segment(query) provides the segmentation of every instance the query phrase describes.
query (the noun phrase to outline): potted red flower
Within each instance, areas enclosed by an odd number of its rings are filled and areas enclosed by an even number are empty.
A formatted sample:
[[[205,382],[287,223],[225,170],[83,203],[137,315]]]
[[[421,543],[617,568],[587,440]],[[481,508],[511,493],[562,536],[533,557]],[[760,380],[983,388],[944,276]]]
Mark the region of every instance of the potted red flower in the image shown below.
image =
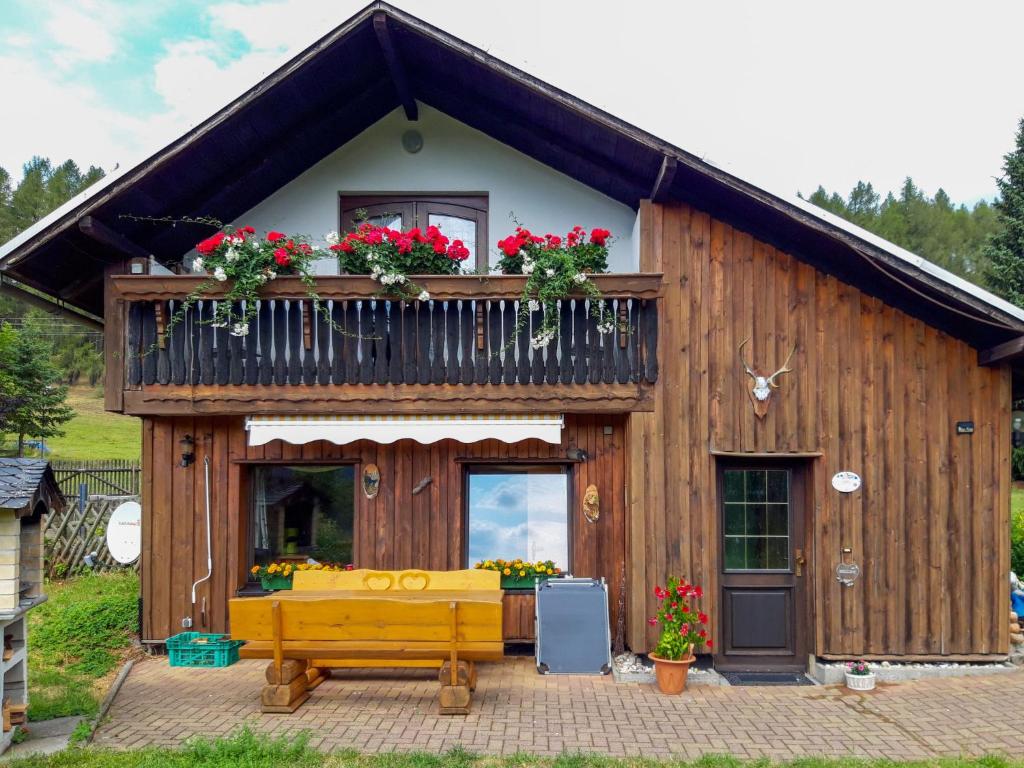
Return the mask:
[[[658,586],[653,590],[659,602],[657,615],[648,619],[652,626],[661,625],[662,632],[655,651],[649,654],[655,665],[655,674],[659,689],[664,694],[680,694],[685,688],[689,667],[696,659],[692,649],[702,643],[710,649],[712,645],[706,627],[710,618],[694,605],[704,594],[700,586],[687,584],[685,579],[670,577],[665,588]]]

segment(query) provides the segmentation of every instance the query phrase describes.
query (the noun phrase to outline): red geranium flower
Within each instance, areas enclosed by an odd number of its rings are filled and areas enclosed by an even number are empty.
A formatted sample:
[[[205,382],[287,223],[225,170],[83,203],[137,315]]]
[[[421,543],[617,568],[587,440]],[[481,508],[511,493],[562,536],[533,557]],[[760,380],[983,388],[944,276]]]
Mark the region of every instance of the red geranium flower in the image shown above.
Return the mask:
[[[713,642],[710,640],[706,640],[705,644],[708,649],[712,649],[713,647]]]
[[[668,612],[665,616],[666,621],[671,622],[675,620],[674,614]]]
[[[196,251],[203,255],[207,255],[215,250],[222,243],[225,238],[225,234],[223,232],[219,232],[214,235],[202,241],[196,245]]]
[[[283,248],[279,248],[274,251],[275,262],[282,267],[286,267],[291,263],[291,258],[287,251]]]
[[[596,228],[591,231],[590,240],[591,243],[599,246],[604,246],[611,233],[606,229]]]
[[[284,234],[276,231],[268,232],[266,238],[268,242],[276,242],[285,238],[287,236]]]
[[[250,234],[254,234],[256,230],[252,227],[247,225],[241,228],[245,233]]]
[[[648,624],[652,626],[653,626],[657,625],[658,621],[656,617],[652,617],[648,619]]]
[[[692,592],[693,596],[696,598],[701,598],[703,595],[703,589],[699,586],[694,586]]]
[[[469,257],[469,250],[464,245],[462,241],[457,239],[458,240],[453,241],[447,253],[449,259],[457,261],[463,261]]]
[[[654,587],[654,595],[660,600],[661,600],[668,596],[668,592],[659,586]]]
[[[701,624],[707,624],[709,619],[708,615],[702,612],[698,612],[698,619]]]

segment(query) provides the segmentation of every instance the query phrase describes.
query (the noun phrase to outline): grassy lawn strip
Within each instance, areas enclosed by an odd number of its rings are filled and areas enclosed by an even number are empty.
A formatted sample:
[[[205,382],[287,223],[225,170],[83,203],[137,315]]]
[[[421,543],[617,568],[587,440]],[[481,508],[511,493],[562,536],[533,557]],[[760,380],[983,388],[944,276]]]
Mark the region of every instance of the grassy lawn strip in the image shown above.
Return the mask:
[[[131,570],[99,574],[91,574],[63,582],[49,582],[46,587],[49,600],[29,613],[29,720],[36,721],[72,715],[93,715],[97,710],[111,676],[130,647],[137,629],[139,577]]]
[[[65,436],[48,439],[47,444],[51,451],[50,459],[118,459],[139,460],[141,455],[141,421],[137,418],[103,411],[103,392],[101,388],[73,387],[69,390],[67,402],[75,411],[75,417],[64,426]]]
[[[885,760],[810,758],[787,762],[775,762],[767,760],[744,760],[722,756],[710,756],[691,762],[638,759],[616,759],[570,753],[556,758],[540,758],[524,754],[516,754],[505,757],[483,757],[458,748],[439,755],[417,752],[406,753],[392,752],[373,755],[360,755],[352,750],[326,755],[309,748],[309,734],[275,738],[255,735],[246,729],[228,738],[209,741],[197,740],[180,749],[151,748],[122,752],[94,749],[70,749],[52,756],[24,758],[8,763],[13,768],[232,768],[254,768],[266,766],[286,766],[290,768],[468,768],[681,768],[764,768],[770,766],[785,766],[793,768],[926,768],[1022,768],[1024,761],[993,757],[974,759],[961,758],[911,762],[896,762]]]

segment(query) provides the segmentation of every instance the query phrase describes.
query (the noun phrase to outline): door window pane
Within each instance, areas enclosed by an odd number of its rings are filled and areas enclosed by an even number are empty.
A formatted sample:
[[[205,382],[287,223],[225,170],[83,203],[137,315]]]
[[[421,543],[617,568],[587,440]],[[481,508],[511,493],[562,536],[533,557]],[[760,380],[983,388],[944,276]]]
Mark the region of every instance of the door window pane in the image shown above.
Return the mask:
[[[429,213],[428,218],[428,226],[437,226],[450,241],[461,240],[469,252],[468,263],[475,264],[476,260],[477,224],[474,220],[443,214]]]
[[[253,499],[250,530],[254,564],[288,561],[299,563],[312,559],[320,562],[342,564],[352,563],[353,557],[354,517],[354,468],[350,466],[290,466],[277,465],[256,467],[253,471]]]
[[[725,470],[723,474],[723,512],[724,564],[725,570],[786,570],[790,569],[789,548],[789,472],[785,470]]]
[[[468,479],[467,518],[468,526],[468,555],[469,565],[490,559],[524,559],[532,562],[550,560],[564,571],[569,568],[568,525],[568,477],[566,473],[516,471],[502,472],[471,472]]]
[[[403,218],[400,212],[387,212],[383,213],[370,215],[364,219],[375,226],[386,227],[390,229],[401,230],[404,228]]]

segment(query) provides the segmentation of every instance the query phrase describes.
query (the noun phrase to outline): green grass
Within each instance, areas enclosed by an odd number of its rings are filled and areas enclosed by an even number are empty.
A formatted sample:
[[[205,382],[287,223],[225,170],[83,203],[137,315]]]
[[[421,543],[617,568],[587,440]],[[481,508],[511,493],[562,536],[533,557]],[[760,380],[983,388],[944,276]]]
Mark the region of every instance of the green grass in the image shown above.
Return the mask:
[[[106,688],[107,678],[115,671],[137,632],[138,576],[130,570],[103,574],[91,574],[63,582],[47,583],[48,601],[29,614],[29,718],[36,721],[71,715],[90,715],[95,714]]]
[[[996,757],[974,759],[958,758],[912,762],[823,758],[806,758],[790,762],[777,762],[766,760],[744,760],[723,756],[710,756],[691,762],[642,759],[613,759],[593,755],[567,754],[554,758],[540,758],[524,754],[516,754],[505,757],[484,757],[457,748],[441,754],[388,752],[375,755],[361,755],[351,750],[327,755],[309,748],[308,735],[274,738],[258,736],[244,730],[226,739],[195,741],[180,749],[147,748],[142,750],[118,751],[74,748],[54,755],[24,758],[9,762],[12,768],[259,768],[266,766],[286,768],[468,768],[767,768],[772,765],[793,768],[990,768],[1022,768],[1024,762]]]
[[[1011,500],[1011,568],[1019,577],[1024,578],[1024,488],[1016,488],[1012,489]]]
[[[137,418],[103,411],[103,389],[86,387],[74,387],[69,390],[67,402],[75,410],[76,416],[64,426],[65,436],[50,439],[47,444],[51,450],[50,459],[139,459],[141,455],[141,421]]]

